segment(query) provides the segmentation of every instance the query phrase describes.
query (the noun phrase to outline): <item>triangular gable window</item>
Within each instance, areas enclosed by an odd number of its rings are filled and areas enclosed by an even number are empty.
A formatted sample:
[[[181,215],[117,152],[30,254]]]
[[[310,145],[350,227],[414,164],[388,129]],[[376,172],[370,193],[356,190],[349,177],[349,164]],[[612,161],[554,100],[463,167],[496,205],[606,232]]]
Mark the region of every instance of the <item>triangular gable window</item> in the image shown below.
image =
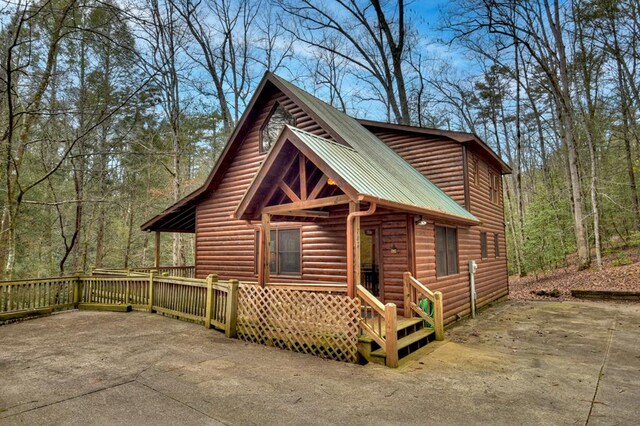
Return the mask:
[[[264,124],[261,129],[260,152],[267,152],[272,147],[284,126],[289,125],[295,126],[295,118],[280,105],[281,104],[276,103],[275,107]]]

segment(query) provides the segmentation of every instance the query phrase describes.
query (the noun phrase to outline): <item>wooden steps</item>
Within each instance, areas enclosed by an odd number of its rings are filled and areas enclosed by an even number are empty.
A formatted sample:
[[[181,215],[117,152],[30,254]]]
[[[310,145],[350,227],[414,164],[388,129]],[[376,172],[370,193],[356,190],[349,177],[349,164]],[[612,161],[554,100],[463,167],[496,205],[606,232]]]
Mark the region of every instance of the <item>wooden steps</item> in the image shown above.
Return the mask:
[[[398,346],[399,360],[423,347],[430,342],[429,337],[436,333],[431,329],[423,328],[420,330],[412,333],[398,340]],[[386,360],[386,352],[381,348],[371,352],[371,361],[382,364],[384,365]]]
[[[425,346],[430,342],[435,340],[435,331],[431,328],[426,328],[423,320],[418,318],[398,318],[397,329],[397,336],[398,358],[401,359]],[[385,365],[386,361],[386,352],[373,339],[366,335],[360,336],[358,347],[362,358],[367,361]]]

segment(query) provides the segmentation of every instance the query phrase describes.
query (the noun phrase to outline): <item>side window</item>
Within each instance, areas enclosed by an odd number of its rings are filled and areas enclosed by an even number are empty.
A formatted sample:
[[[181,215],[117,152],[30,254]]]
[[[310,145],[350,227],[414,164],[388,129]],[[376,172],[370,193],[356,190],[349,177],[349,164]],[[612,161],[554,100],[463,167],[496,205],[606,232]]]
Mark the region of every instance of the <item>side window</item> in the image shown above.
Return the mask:
[[[479,160],[474,154],[472,157],[471,171],[471,175],[469,180],[476,186],[480,185],[479,184]]]
[[[270,273],[276,275],[301,275],[301,241],[299,228],[292,229],[276,229],[270,231]],[[257,230],[255,244],[255,272],[257,273],[258,267],[260,236],[260,231]]]
[[[438,277],[456,274],[458,273],[457,232],[457,229],[443,226],[435,226],[436,269],[436,273]]]
[[[489,198],[491,202],[498,204],[499,202],[500,190],[500,186],[501,180],[499,175],[489,171],[488,177],[489,181]]]
[[[289,113],[278,103],[262,127],[260,133],[260,152],[267,152],[273,145],[276,141],[280,133],[285,126],[286,125],[295,125],[295,118]]]
[[[499,240],[499,235],[498,233],[494,233],[494,253],[496,258],[500,257]]]
[[[300,274],[301,269],[300,260],[301,245],[300,236],[300,228],[296,229],[283,229],[278,231],[278,250],[277,254],[278,264],[278,274]]]
[[[481,232],[480,235],[481,254],[481,258],[484,259],[488,257],[487,242],[487,233],[485,232]]]

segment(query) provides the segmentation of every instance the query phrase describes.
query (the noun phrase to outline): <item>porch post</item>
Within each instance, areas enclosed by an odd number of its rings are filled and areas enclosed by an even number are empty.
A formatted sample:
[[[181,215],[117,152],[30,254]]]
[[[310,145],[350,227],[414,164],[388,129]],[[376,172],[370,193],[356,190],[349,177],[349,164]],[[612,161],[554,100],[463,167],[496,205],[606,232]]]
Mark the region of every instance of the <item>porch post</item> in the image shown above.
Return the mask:
[[[262,213],[262,228],[260,234],[260,245],[258,265],[258,284],[263,287],[270,281],[270,225],[271,215],[267,213]]]
[[[154,267],[159,269],[160,265],[160,238],[161,234],[160,231],[156,231],[155,234],[155,244],[154,263]]]

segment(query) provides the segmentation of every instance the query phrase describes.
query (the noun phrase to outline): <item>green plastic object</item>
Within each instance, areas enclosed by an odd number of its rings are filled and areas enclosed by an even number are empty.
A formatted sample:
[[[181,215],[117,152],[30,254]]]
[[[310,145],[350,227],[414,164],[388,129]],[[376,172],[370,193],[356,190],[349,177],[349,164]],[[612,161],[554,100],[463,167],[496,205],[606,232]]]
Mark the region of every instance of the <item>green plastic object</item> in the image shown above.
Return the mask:
[[[424,299],[419,300],[417,305],[421,309],[431,318],[433,319],[434,317],[434,304],[430,302],[427,298],[422,298]],[[431,327],[431,323],[430,325],[426,320],[425,322],[425,327]]]

